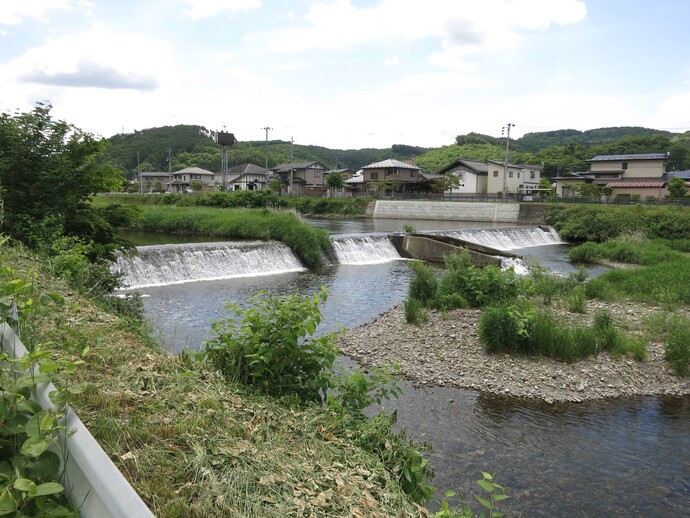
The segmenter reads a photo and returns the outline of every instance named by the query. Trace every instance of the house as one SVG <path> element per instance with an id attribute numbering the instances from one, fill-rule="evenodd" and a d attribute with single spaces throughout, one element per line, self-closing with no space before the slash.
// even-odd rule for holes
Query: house
<path id="1" fill-rule="evenodd" d="M 642 154 L 598 155 L 587 161 L 590 165 L 588 176 L 593 178 L 595 183 L 603 183 L 612 189 L 611 196 L 627 196 L 643 199 L 651 197 L 661 199 L 666 195 L 668 155 L 663 153 Z"/>
<path id="2" fill-rule="evenodd" d="M 217 189 L 217 183 L 215 179 L 216 175 L 212 172 L 198 167 L 189 167 L 172 173 L 172 180 L 170 184 L 169 192 L 177 193 L 190 192 L 194 190 L 191 184 L 200 185 L 202 193 Z"/>
<path id="3" fill-rule="evenodd" d="M 446 175 L 451 174 L 458 177 L 459 183 L 458 187 L 454 187 L 451 191 L 446 191 L 447 193 L 470 194 L 483 194 L 487 193 L 488 165 L 482 162 L 463 159 L 458 159 L 436 173 L 439 175 Z"/>
<path id="4" fill-rule="evenodd" d="M 487 194 L 493 194 L 502 193 L 507 196 L 519 194 L 524 195 L 529 195 L 535 192 L 539 192 L 539 187 L 541 176 L 541 167 L 536 165 L 520 164 L 513 164 L 489 160 L 487 164 L 488 173 L 487 178 Z"/>
<path id="5" fill-rule="evenodd" d="M 366 192 L 364 181 L 363 171 L 361 169 L 355 172 L 351 178 L 345 181 L 346 188 L 348 188 L 350 195 L 355 196 Z"/>
<path id="6" fill-rule="evenodd" d="M 135 177 L 134 182 L 139 184 L 139 192 L 149 194 L 155 192 L 165 192 L 169 190 L 169 185 L 171 181 L 171 173 L 165 172 L 141 172 Z"/>
<path id="7" fill-rule="evenodd" d="M 322 196 L 326 194 L 326 189 L 324 177 L 324 173 L 329 170 L 327 167 L 319 162 L 300 162 L 296 163 L 284 163 L 272 169 L 275 178 L 279 179 L 281 183 L 281 193 L 285 194 L 290 193 L 295 193 L 299 195 L 314 196 Z"/>
<path id="8" fill-rule="evenodd" d="M 257 165 L 249 163 L 246 163 L 234 166 L 228 170 L 227 177 L 225 180 L 225 190 L 231 191 L 244 190 L 259 190 L 267 188 L 268 182 L 268 175 L 266 169 Z M 222 172 L 220 176 L 222 179 Z"/>
<path id="9" fill-rule="evenodd" d="M 329 196 L 337 197 L 341 197 L 352 196 L 353 186 L 346 182 L 353 177 L 355 173 L 351 169 L 347 168 L 342 168 L 340 169 L 335 169 L 329 170 L 324 172 L 324 183 L 327 184 L 328 175 L 333 174 L 340 174 L 343 179 L 343 187 L 338 189 L 334 189 L 332 193 L 328 187 L 326 188 L 329 192 Z"/>
<path id="10" fill-rule="evenodd" d="M 591 183 L 601 188 L 610 187 L 612 196 L 622 196 L 641 199 L 652 198 L 661 199 L 666 195 L 668 156 L 664 153 L 600 155 L 586 161 L 590 167 L 589 171 L 560 176 L 553 179 L 556 183 L 556 194 L 563 197 L 574 196 L 576 192 L 573 187 L 578 184 Z"/>
<path id="11" fill-rule="evenodd" d="M 430 192 L 433 188 L 433 181 L 441 178 L 441 176 L 436 174 L 423 173 L 417 166 L 410 162 L 405 162 L 394 159 L 389 159 L 378 162 L 362 167 L 363 179 L 365 190 L 369 192 L 377 192 L 382 189 L 397 192 Z"/>

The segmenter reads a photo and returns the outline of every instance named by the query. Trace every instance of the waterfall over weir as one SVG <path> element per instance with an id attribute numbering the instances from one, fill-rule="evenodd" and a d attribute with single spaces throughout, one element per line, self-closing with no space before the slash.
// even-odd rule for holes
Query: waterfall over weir
<path id="1" fill-rule="evenodd" d="M 132 289 L 197 281 L 259 276 L 304 270 L 303 266 L 288 247 L 282 243 L 257 241 L 255 242 L 226 242 L 144 246 L 137 247 L 138 254 L 119 258 L 113 266 L 113 272 L 123 275 L 123 286 Z"/>
<path id="2" fill-rule="evenodd" d="M 122 283 L 125 288 L 131 289 L 199 281 L 271 275 L 306 270 L 287 245 L 276 242 L 253 241 L 249 242 L 225 242 L 140 246 L 136 255 L 120 256 L 111 269 L 122 276 Z M 400 255 L 387 234 L 375 233 L 363 234 L 334 235 L 332 239 L 332 251 L 326 261 L 331 264 L 356 265 L 377 264 L 400 260 Z M 532 246 L 549 245 L 562 243 L 557 233 L 552 229 L 545 227 L 517 227 L 513 228 L 471 229 L 427 233 L 454 237 L 501 250 L 510 250 Z"/>
<path id="3" fill-rule="evenodd" d="M 356 235 L 344 235 L 334 236 L 332 242 L 333 250 L 335 257 L 330 261 L 339 264 L 350 264 L 354 265 L 359 264 L 376 264 L 388 262 L 401 259 L 400 255 L 386 234 L 360 234 Z"/>
<path id="4" fill-rule="evenodd" d="M 468 241 L 500 250 L 506 251 L 535 246 L 540 246 L 560 244 L 564 244 L 557 232 L 553 228 L 547 227 L 536 226 L 534 227 L 519 227 L 484 229 L 467 229 L 452 231 L 434 232 L 434 234 L 444 235 Z"/>

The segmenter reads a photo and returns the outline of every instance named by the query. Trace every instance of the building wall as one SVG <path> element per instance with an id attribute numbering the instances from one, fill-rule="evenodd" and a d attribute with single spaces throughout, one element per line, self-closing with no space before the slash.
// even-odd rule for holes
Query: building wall
<path id="1" fill-rule="evenodd" d="M 622 174 L 621 178 L 640 178 L 661 177 L 665 171 L 665 160 L 649 160 L 607 161 L 602 161 L 590 162 L 590 170 L 592 173 L 612 171 L 620 171 Z"/>
<path id="2" fill-rule="evenodd" d="M 509 164 L 505 182 L 505 190 L 510 194 L 521 192 L 526 192 L 532 189 L 538 188 L 540 179 L 540 169 L 523 168 L 518 166 Z M 488 162 L 488 166 L 487 193 L 494 194 L 504 191 L 504 178 L 505 168 L 504 164 L 492 162 Z"/>
<path id="3" fill-rule="evenodd" d="M 639 195 L 642 202 L 648 197 L 653 197 L 658 199 L 662 199 L 668 194 L 665 188 L 652 187 L 648 188 L 642 188 L 623 187 L 619 188 L 613 188 L 611 198 L 615 198 L 618 195 Z"/>

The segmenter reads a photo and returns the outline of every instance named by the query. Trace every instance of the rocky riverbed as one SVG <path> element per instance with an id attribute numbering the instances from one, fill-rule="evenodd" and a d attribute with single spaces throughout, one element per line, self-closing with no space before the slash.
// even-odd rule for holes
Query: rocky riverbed
<path id="1" fill-rule="evenodd" d="M 626 357 L 614 358 L 607 354 L 602 354 L 573 363 L 566 363 L 546 358 L 486 353 L 479 341 L 478 326 L 481 311 L 470 309 L 453 310 L 444 315 L 438 312 L 428 312 L 429 321 L 419 327 L 406 323 L 402 306 L 397 306 L 365 325 L 347 331 L 338 338 L 339 346 L 342 352 L 367 366 L 398 363 L 406 377 L 419 386 L 436 386 L 466 388 L 508 396 L 539 399 L 549 403 L 647 395 L 690 395 L 690 380 L 680 378 L 674 374 L 669 363 L 664 360 L 664 344 L 651 339 L 648 346 L 648 358 L 642 363 Z M 597 308 L 604 307 L 610 310 L 619 326 L 629 333 L 641 331 L 643 318 L 654 312 L 655 308 L 633 303 L 615 304 L 590 303 L 585 315 L 562 314 L 563 318 L 572 321 L 587 321 Z"/>

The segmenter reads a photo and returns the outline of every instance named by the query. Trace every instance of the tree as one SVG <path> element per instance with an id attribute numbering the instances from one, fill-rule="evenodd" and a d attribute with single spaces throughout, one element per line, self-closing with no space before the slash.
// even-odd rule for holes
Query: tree
<path id="1" fill-rule="evenodd" d="M 330 191 L 330 196 L 333 198 L 335 189 L 342 189 L 344 185 L 344 179 L 342 173 L 331 172 L 326 177 L 325 182 Z"/>
<path id="2" fill-rule="evenodd" d="M 458 175 L 453 173 L 444 174 L 437 180 L 435 182 L 439 189 L 443 192 L 448 191 L 452 194 L 453 189 L 460 187 L 460 179 Z"/>
<path id="3" fill-rule="evenodd" d="M 31 112 L 0 115 L 0 183 L 4 189 L 3 198 L 4 210 L 3 229 L 31 246 L 41 232 L 71 235 L 101 244 L 114 243 L 114 230 L 88 203 L 89 197 L 95 193 L 121 189 L 124 180 L 122 174 L 104 159 L 107 143 L 63 121 L 54 120 L 50 113 L 52 105 L 39 102 Z"/>
<path id="4" fill-rule="evenodd" d="M 597 198 L 600 196 L 601 192 L 598 186 L 594 184 L 582 183 L 573 186 L 573 190 L 579 197 L 588 198 Z"/>
<path id="5" fill-rule="evenodd" d="M 203 189 L 203 183 L 200 181 L 192 181 L 190 184 L 190 189 L 194 192 L 201 192 Z"/>
<path id="6" fill-rule="evenodd" d="M 687 196 L 688 189 L 686 183 L 682 178 L 678 177 L 674 177 L 669 181 L 668 186 L 669 197 L 675 199 L 683 198 Z"/>

